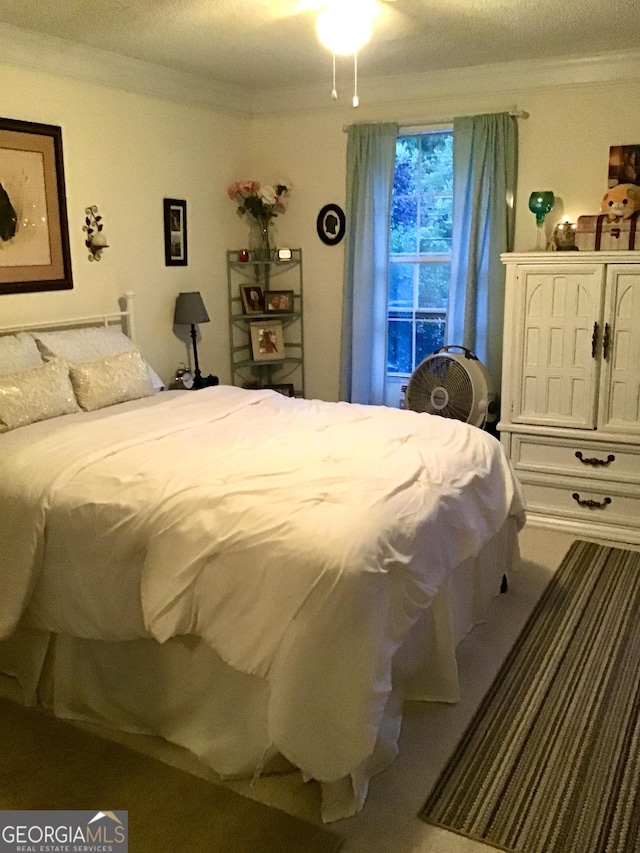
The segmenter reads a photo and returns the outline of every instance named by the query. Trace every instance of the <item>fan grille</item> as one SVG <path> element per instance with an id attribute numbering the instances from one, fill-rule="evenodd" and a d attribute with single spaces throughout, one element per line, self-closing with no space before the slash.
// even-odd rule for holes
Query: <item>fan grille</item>
<path id="1" fill-rule="evenodd" d="M 436 356 L 427 359 L 416 369 L 407 386 L 406 401 L 408 408 L 414 411 L 423 412 L 466 421 L 469 417 L 473 406 L 473 385 L 467 370 L 457 361 L 448 356 Z"/>

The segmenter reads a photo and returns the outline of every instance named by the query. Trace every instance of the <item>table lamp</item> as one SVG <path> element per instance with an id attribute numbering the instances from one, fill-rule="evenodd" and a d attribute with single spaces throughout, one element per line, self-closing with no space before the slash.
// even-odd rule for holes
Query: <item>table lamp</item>
<path id="1" fill-rule="evenodd" d="M 200 292 L 181 292 L 176 299 L 174 325 L 190 325 L 194 356 L 194 388 L 203 388 L 203 381 L 199 367 L 197 351 L 197 337 L 196 324 L 209 322 L 210 320 L 201 296 Z"/>

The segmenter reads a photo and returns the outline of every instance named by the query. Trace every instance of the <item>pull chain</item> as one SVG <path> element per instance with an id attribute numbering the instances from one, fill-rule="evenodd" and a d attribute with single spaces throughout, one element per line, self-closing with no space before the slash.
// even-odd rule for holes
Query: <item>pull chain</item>
<path id="1" fill-rule="evenodd" d="M 333 56 L 333 86 L 331 94 L 332 99 L 336 100 L 338 96 L 336 86 L 336 55 L 334 51 Z"/>
<path id="2" fill-rule="evenodd" d="M 353 107 L 356 108 L 359 106 L 358 88 L 358 56 L 357 51 L 354 54 L 354 94 L 352 102 Z"/>

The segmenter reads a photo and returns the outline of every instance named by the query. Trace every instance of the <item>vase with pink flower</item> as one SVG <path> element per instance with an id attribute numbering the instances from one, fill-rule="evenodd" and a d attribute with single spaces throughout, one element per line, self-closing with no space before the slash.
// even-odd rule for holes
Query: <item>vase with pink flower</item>
<path id="1" fill-rule="evenodd" d="M 249 224 L 249 247 L 251 260 L 260 261 L 270 261 L 274 259 L 277 246 L 277 234 L 275 226 L 275 218 L 286 211 L 292 186 L 283 182 L 270 185 L 264 185 L 256 181 L 240 181 L 232 184 L 227 190 L 228 196 L 238 204 L 237 212 L 240 217 L 246 217 Z"/>

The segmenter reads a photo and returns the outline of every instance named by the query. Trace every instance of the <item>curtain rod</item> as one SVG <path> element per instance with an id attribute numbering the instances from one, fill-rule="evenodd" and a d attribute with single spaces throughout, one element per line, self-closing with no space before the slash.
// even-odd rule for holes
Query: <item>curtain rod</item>
<path id="1" fill-rule="evenodd" d="M 432 125 L 438 125 L 453 124 L 454 117 L 448 116 L 442 117 L 431 118 L 427 120 L 423 119 L 399 121 L 398 124 L 400 128 L 419 127 L 426 127 Z M 509 110 L 504 110 L 511 116 L 516 118 L 529 119 L 529 113 L 524 110 L 514 108 Z M 347 132 L 350 126 L 370 124 L 373 122 L 367 121 L 362 122 L 353 122 L 347 125 L 343 125 L 342 132 Z M 504 111 L 498 110 L 480 113 L 484 115 L 489 114 L 496 114 Z M 459 113 L 457 117 L 464 117 L 474 115 L 474 113 Z"/>

